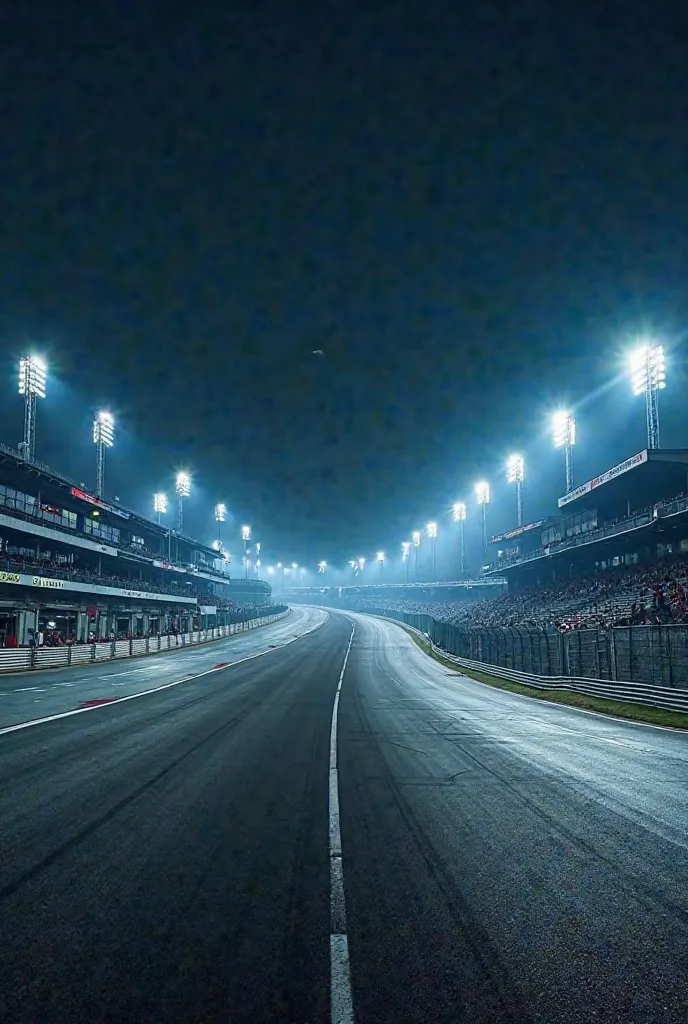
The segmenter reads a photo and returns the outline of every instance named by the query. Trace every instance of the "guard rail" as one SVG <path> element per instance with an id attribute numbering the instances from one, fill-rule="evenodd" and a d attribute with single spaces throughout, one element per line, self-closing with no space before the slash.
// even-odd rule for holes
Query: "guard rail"
<path id="1" fill-rule="evenodd" d="M 165 652 L 218 640 L 274 622 L 288 615 L 290 609 L 284 609 L 228 625 L 180 634 L 170 634 L 84 644 L 72 644 L 59 647 L 43 647 L 0 649 L 0 673 L 36 669 L 56 668 Z"/>

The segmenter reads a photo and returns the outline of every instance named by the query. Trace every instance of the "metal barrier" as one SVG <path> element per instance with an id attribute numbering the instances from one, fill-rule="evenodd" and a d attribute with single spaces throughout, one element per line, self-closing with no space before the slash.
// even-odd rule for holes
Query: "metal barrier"
<path id="1" fill-rule="evenodd" d="M 566 689 L 595 696 L 650 705 L 670 710 L 688 712 L 688 625 L 631 626 L 561 632 L 550 628 L 518 628 L 464 629 L 423 614 L 412 614 L 381 608 L 372 612 L 402 622 L 428 637 L 433 648 L 460 666 L 543 689 Z"/>
<path id="2" fill-rule="evenodd" d="M 289 614 L 289 609 L 281 604 L 264 609 L 250 618 L 246 613 L 237 621 L 230 625 L 210 628 L 191 633 L 144 637 L 137 637 L 129 639 L 86 644 L 72 644 L 59 647 L 45 647 L 0 649 L 0 673 L 34 669 L 54 668 L 157 653 L 187 646 L 194 646 L 223 638 L 277 621 Z"/>

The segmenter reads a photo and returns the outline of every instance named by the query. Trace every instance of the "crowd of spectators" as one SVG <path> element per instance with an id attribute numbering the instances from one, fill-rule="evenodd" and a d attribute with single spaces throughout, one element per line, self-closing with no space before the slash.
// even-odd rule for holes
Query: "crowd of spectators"
<path id="1" fill-rule="evenodd" d="M 659 624 L 675 622 L 688 623 L 688 560 L 678 558 L 653 565 L 621 567 L 580 576 L 545 586 L 526 587 L 491 598 L 457 601 L 384 600 L 384 606 L 391 611 L 430 615 L 434 618 L 468 629 L 504 627 L 549 627 L 564 631 L 625 625 Z M 380 599 L 358 598 L 350 602 L 353 609 L 362 611 L 380 609 Z"/>
<path id="2" fill-rule="evenodd" d="M 196 596 L 200 603 L 211 604 L 224 608 L 231 607 L 231 603 L 215 595 L 197 593 L 198 588 L 175 580 L 164 584 L 159 578 L 154 581 L 140 578 L 131 578 L 105 571 L 99 572 L 92 567 L 75 561 L 60 561 L 47 557 L 34 557 L 24 554 L 5 554 L 0 557 L 0 567 L 1 571 L 46 575 L 58 578 L 140 591 L 148 591 L 180 596 Z"/>

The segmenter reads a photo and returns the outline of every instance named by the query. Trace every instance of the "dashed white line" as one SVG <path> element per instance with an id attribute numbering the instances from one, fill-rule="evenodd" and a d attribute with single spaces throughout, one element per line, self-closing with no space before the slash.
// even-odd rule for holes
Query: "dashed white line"
<path id="1" fill-rule="evenodd" d="M 338 710 L 342 685 L 355 631 L 354 623 L 339 679 L 334 701 L 331 726 L 329 770 L 329 842 L 330 864 L 330 969 L 331 991 L 331 1024 L 353 1024 L 354 1019 L 344 892 L 338 780 L 337 744 Z"/>

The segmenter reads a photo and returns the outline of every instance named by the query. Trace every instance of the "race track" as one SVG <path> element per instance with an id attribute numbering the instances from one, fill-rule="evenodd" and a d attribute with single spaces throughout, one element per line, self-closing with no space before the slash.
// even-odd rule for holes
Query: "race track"
<path id="1" fill-rule="evenodd" d="M 357 1024 L 413 1022 L 684 1022 L 688 995 L 688 735 L 601 718 L 484 687 L 426 658 L 398 626 L 365 616 L 332 614 L 324 625 L 283 647 L 261 637 L 280 624 L 237 639 L 263 644 L 265 654 L 167 689 L 0 736 L 0 949 L 0 1021 L 85 1021 L 330 1022 L 331 911 L 329 770 L 332 709 L 340 677 L 337 754 L 344 887 L 354 1016 Z M 174 666 L 197 651 L 130 662 L 131 669 L 168 660 L 156 685 L 190 670 Z M 81 670 L 59 672 L 60 681 L 87 686 Z M 319 612 L 301 610 L 300 619 L 303 630 L 315 626 Z M 341 675 L 354 621 L 355 628 L 346 670 Z M 217 664 L 217 647 L 204 649 Z"/>

